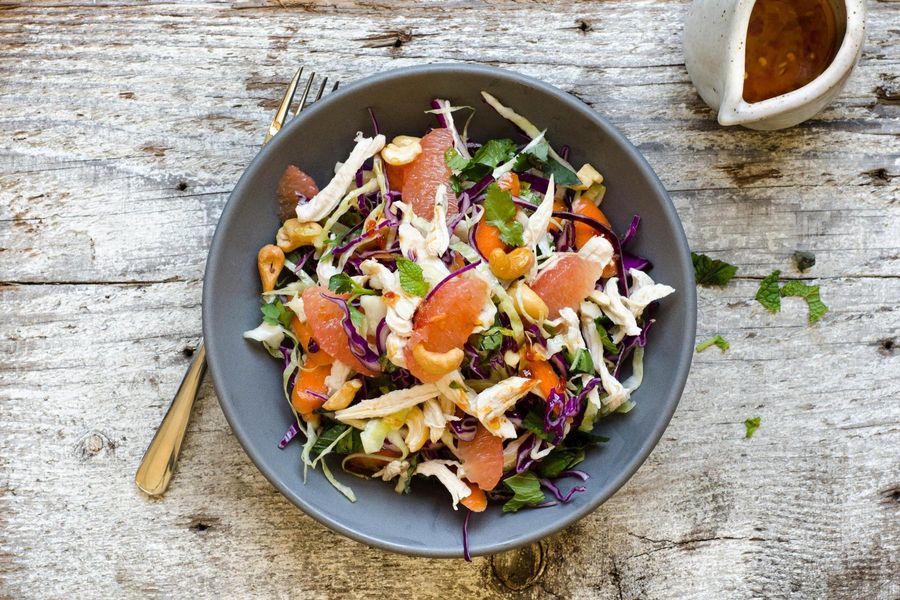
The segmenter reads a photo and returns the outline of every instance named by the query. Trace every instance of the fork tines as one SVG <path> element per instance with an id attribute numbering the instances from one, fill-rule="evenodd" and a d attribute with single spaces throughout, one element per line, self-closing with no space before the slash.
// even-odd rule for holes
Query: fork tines
<path id="1" fill-rule="evenodd" d="M 303 71 L 302 65 L 291 80 L 280 103 L 272 122 L 265 136 L 264 144 L 273 138 L 280 130 L 288 118 Z M 323 77 L 314 98 L 310 101 L 310 92 L 317 74 L 313 71 L 307 79 L 296 109 L 293 114 L 295 116 L 314 102 L 320 100 L 324 95 L 328 81 L 328 77 Z M 339 84 L 336 80 L 330 92 L 337 90 Z"/>

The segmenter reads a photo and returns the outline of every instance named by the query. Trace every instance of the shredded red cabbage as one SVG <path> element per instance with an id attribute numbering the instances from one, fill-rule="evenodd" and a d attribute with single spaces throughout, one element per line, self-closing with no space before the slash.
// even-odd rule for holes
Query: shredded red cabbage
<path id="1" fill-rule="evenodd" d="M 581 222 L 590 226 L 606 238 L 612 246 L 614 251 L 613 259 L 616 263 L 617 273 L 617 284 L 621 295 L 628 296 L 628 286 L 626 278 L 627 273 L 624 268 L 622 262 L 622 252 L 618 236 L 612 232 L 609 228 L 595 219 L 579 214 L 566 211 L 553 211 L 552 216 L 559 218 L 563 218 Z"/>
<path id="2" fill-rule="evenodd" d="M 338 297 L 334 297 L 324 294 L 319 294 L 324 298 L 338 305 L 344 313 L 341 323 L 343 329 L 348 338 L 349 347 L 354 356 L 367 368 L 373 371 L 380 372 L 379 354 L 372 349 L 367 341 L 356 329 L 352 323 L 349 307 L 347 303 L 344 299 Z"/>
<path id="3" fill-rule="evenodd" d="M 426 302 L 444 285 L 451 279 L 456 277 L 469 270 L 474 268 L 481 263 L 481 260 L 477 260 L 451 273 L 444 278 L 428 292 L 424 300 Z"/>
<path id="4" fill-rule="evenodd" d="M 462 441 L 469 442 L 473 440 L 477 431 L 478 420 L 474 417 L 470 415 L 466 415 L 458 421 L 450 421 L 449 424 L 451 431 L 456 438 Z"/>
<path id="5" fill-rule="evenodd" d="M 440 128 L 447 128 L 448 126 L 445 116 L 441 113 L 435 113 L 438 123 Z M 430 102 L 433 109 L 438 110 L 442 109 L 441 103 L 441 99 L 434 99 Z"/>
<path id="6" fill-rule="evenodd" d="M 539 451 L 543 441 L 533 434 L 529 439 L 522 443 L 518 449 L 516 454 L 515 473 L 520 474 L 528 470 L 536 461 L 530 456 L 533 449 L 537 446 Z"/>
<path id="7" fill-rule="evenodd" d="M 567 503 L 571 501 L 574 494 L 579 492 L 583 492 L 587 489 L 582 486 L 575 486 L 566 494 L 564 496 L 555 483 L 548 479 L 544 478 L 540 478 L 539 481 L 541 486 L 550 491 L 559 502 L 563 503 Z"/>
<path id="8" fill-rule="evenodd" d="M 378 231 L 388 228 L 388 224 L 383 222 L 369 231 L 351 239 L 332 249 L 332 254 L 335 256 L 339 256 L 351 249 L 368 238 L 374 237 Z M 357 230 L 362 225 L 362 221 L 358 225 L 353 228 L 345 235 L 345 239 Z"/>
<path id="9" fill-rule="evenodd" d="M 641 271 L 647 271 L 652 268 L 652 264 L 647 258 L 629 254 L 624 254 L 622 258 L 623 267 L 625 270 L 626 275 L 630 269 L 633 269 Z"/>
<path id="10" fill-rule="evenodd" d="M 463 523 L 463 549 L 464 559 L 469 562 L 473 561 L 472 560 L 469 549 L 468 530 L 468 523 L 473 511 L 468 510 Z"/>
<path id="11" fill-rule="evenodd" d="M 561 472 L 557 477 L 557 479 L 560 479 L 568 477 L 572 477 L 580 479 L 582 481 L 586 481 L 590 478 L 589 474 L 581 470 L 572 469 Z"/>
<path id="12" fill-rule="evenodd" d="M 489 184 L 494 181 L 494 177 L 489 173 L 476 183 L 470 188 L 465 190 L 474 201 L 485 191 Z"/>
<path id="13" fill-rule="evenodd" d="M 383 318 L 376 327 L 376 347 L 379 354 L 384 354 L 386 351 L 386 346 L 387 338 L 390 332 L 387 326 L 386 318 Z"/>
<path id="14" fill-rule="evenodd" d="M 634 215 L 630 225 L 626 233 L 621 237 L 621 241 L 620 243 L 623 248 L 633 239 L 637 232 L 638 227 L 640 223 L 641 219 L 640 215 Z"/>
<path id="15" fill-rule="evenodd" d="M 525 172 L 521 173 L 518 173 L 519 180 L 530 184 L 532 190 L 546 195 L 549 185 L 549 180 L 545 178 Z"/>
<path id="16" fill-rule="evenodd" d="M 294 422 L 287 431 L 282 438 L 278 445 L 279 449 L 284 449 L 288 443 L 289 443 L 301 432 L 296 422 Z"/>

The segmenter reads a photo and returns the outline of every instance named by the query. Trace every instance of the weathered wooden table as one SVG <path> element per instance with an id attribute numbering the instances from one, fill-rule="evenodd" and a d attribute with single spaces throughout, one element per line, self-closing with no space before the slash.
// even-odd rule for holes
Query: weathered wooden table
<path id="1" fill-rule="evenodd" d="M 900 596 L 900 116 L 900 5 L 894 0 L 871 1 L 868 40 L 859 66 L 839 100 L 812 122 L 776 134 L 721 128 L 695 93 L 684 70 L 680 38 L 688 1 L 543 2 L 272 0 L 175 2 L 0 0 L 0 553 L 0 598 L 76 597 L 556 598 L 813 597 L 894 599 Z M 164 500 L 149 500 L 132 485 L 134 469 L 184 371 L 200 332 L 201 280 L 208 243 L 230 189 L 255 153 L 287 81 L 300 62 L 348 81 L 382 69 L 439 61 L 485 62 L 537 76 L 575 94 L 612 120 L 645 154 L 674 198 L 693 248 L 739 264 L 739 277 L 724 290 L 701 289 L 699 340 L 719 332 L 732 342 L 730 351 L 698 354 L 684 397 L 666 435 L 640 471 L 617 495 L 584 521 L 526 551 L 466 562 L 413 559 L 370 549 L 333 533 L 295 509 L 257 471 L 231 434 L 208 382 L 203 388 L 173 486 Z M 782 312 L 772 316 L 753 300 L 759 279 L 773 270 L 820 284 L 830 313 L 810 327 L 802 301 L 786 299 Z M 803 275 L 789 258 L 797 248 L 814 251 L 818 264 Z M 744 439 L 744 420 L 759 414 L 763 423 L 753 439 Z"/>

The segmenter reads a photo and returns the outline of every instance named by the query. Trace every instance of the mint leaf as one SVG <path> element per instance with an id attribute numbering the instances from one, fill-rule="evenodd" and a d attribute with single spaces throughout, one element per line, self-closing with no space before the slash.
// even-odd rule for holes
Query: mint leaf
<path id="1" fill-rule="evenodd" d="M 525 506 L 532 506 L 540 503 L 545 500 L 545 496 L 540 487 L 540 483 L 537 477 L 533 473 L 528 472 L 510 477 L 503 481 L 504 486 L 514 493 L 513 498 L 507 501 L 503 506 L 503 512 L 515 512 Z"/>
<path id="2" fill-rule="evenodd" d="M 775 270 L 761 281 L 757 292 L 755 298 L 759 303 L 769 311 L 774 313 L 780 311 L 781 305 L 780 299 L 781 295 L 779 288 L 778 279 L 780 275 L 780 270 Z"/>
<path id="3" fill-rule="evenodd" d="M 553 435 L 548 432 L 544 429 L 544 414 L 535 409 L 531 409 L 526 415 L 521 426 L 530 431 L 543 440 L 549 442 L 553 441 Z"/>
<path id="4" fill-rule="evenodd" d="M 484 203 L 485 217 L 491 224 L 500 223 L 504 223 L 515 218 L 516 214 L 516 209 L 509 191 L 501 189 L 495 182 L 488 186 Z"/>
<path id="5" fill-rule="evenodd" d="M 809 285 L 797 280 L 791 280 L 781 287 L 781 297 L 802 297 L 806 302 L 808 307 L 809 313 L 808 319 L 810 324 L 817 322 L 829 309 L 820 299 L 819 286 L 815 285 Z"/>
<path id="6" fill-rule="evenodd" d="M 722 261 L 710 258 L 709 256 L 692 252 L 691 255 L 695 273 L 695 278 L 697 285 L 710 286 L 724 286 L 733 278 L 737 271 L 737 267 Z"/>
<path id="7" fill-rule="evenodd" d="M 500 239 L 506 244 L 512 246 L 520 246 L 524 243 L 523 238 L 523 225 L 517 221 L 512 221 L 508 223 L 490 223 L 498 227 L 500 234 Z"/>
<path id="8" fill-rule="evenodd" d="M 429 284 L 424 279 L 422 268 L 415 263 L 405 258 L 398 258 L 396 262 L 401 286 L 405 292 L 413 295 L 422 297 L 426 296 L 430 288 Z"/>
<path id="9" fill-rule="evenodd" d="M 759 427 L 761 422 L 761 417 L 757 416 L 752 418 L 746 419 L 744 423 L 746 428 L 745 437 L 747 439 L 751 438 Z"/>
<path id="10" fill-rule="evenodd" d="M 714 345 L 721 349 L 724 352 L 730 348 L 730 343 L 720 335 L 717 335 L 702 342 L 696 346 L 696 352 L 701 352 Z"/>
<path id="11" fill-rule="evenodd" d="M 292 313 L 285 307 L 278 298 L 274 302 L 270 303 L 261 304 L 261 311 L 263 315 L 263 320 L 270 325 L 281 325 L 289 329 L 293 317 Z"/>
<path id="12" fill-rule="evenodd" d="M 542 476 L 548 478 L 557 478 L 562 472 L 572 468 L 585 459 L 585 449 L 569 449 L 557 448 L 552 451 L 538 464 L 537 469 Z"/>
<path id="13" fill-rule="evenodd" d="M 470 161 L 467 159 L 463 158 L 455 148 L 449 148 L 445 153 L 444 157 L 446 165 L 453 171 L 462 171 L 469 165 Z"/>
<path id="14" fill-rule="evenodd" d="M 574 356 L 571 361 L 569 373 L 573 375 L 576 374 L 591 374 L 594 372 L 593 365 L 590 354 L 587 350 L 582 348 Z"/>
<path id="15" fill-rule="evenodd" d="M 606 329 L 607 324 L 612 323 L 604 314 L 603 316 L 596 318 L 594 322 L 600 337 L 604 349 L 611 354 L 618 354 L 619 350 L 616 344 L 612 342 Z"/>
<path id="16" fill-rule="evenodd" d="M 566 186 L 577 185 L 581 183 L 575 172 L 572 171 L 553 158 L 548 158 L 545 164 L 545 171 L 548 178 L 552 175 L 556 186 Z"/>

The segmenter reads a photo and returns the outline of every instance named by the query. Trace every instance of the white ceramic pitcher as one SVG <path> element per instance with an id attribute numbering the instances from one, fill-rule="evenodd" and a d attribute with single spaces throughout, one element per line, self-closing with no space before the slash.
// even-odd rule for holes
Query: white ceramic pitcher
<path id="1" fill-rule="evenodd" d="M 718 122 L 722 125 L 740 124 L 752 129 L 775 130 L 793 126 L 806 120 L 821 110 L 841 91 L 860 55 L 865 37 L 865 0 L 829 0 L 835 12 L 839 48 L 833 60 L 824 72 L 807 84 L 793 91 L 758 102 L 747 103 L 743 98 L 746 41 L 751 12 L 756 0 L 694 0 L 684 27 L 684 51 L 687 70 L 701 97 L 713 109 L 718 111 Z"/>

